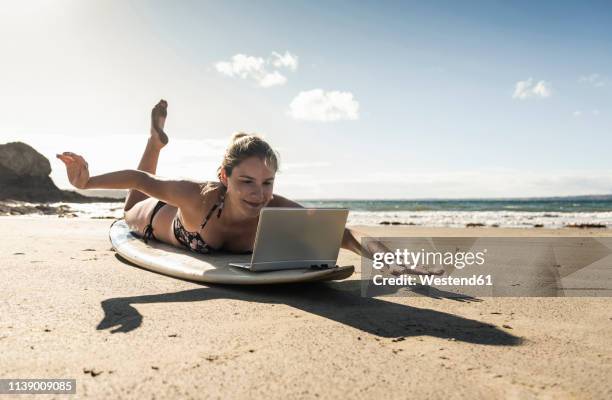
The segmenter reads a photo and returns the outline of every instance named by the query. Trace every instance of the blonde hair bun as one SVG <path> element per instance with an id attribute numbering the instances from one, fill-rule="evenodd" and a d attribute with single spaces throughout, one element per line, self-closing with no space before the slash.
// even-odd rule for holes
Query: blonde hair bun
<path id="1" fill-rule="evenodd" d="M 254 136 L 256 135 L 251 135 L 247 133 L 243 132 L 237 132 L 233 134 L 231 139 L 230 142 L 232 144 L 244 137 Z"/>
<path id="2" fill-rule="evenodd" d="M 226 150 L 221 164 L 217 170 L 217 176 L 221 181 L 221 171 L 225 170 L 227 177 L 231 176 L 233 169 L 239 164 L 246 159 L 254 156 L 262 159 L 269 168 L 276 172 L 279 168 L 279 156 L 264 139 L 255 134 L 248 134 L 244 132 L 237 132 L 232 135 L 230 144 Z M 209 182 L 203 185 L 201 193 L 203 195 L 219 187 L 225 188 L 220 182 Z"/>

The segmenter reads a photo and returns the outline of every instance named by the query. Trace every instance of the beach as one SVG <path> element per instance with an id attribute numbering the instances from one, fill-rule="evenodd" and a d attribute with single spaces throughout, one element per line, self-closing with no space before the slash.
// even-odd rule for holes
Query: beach
<path id="1" fill-rule="evenodd" d="M 542 398 L 603 399 L 612 397 L 612 327 L 611 298 L 605 297 L 512 298 L 490 297 L 459 299 L 428 295 L 405 297 L 360 297 L 360 258 L 342 249 L 338 264 L 356 266 L 356 272 L 350 279 L 338 282 L 270 287 L 209 286 L 174 279 L 131 266 L 117 258 L 108 241 L 109 219 L 22 216 L 0 218 L 0 264 L 2 268 L 0 315 L 0 368 L 3 378 L 74 378 L 77 382 L 77 398 L 451 398 Z M 374 236 L 612 236 L 610 229 L 429 228 L 408 226 L 363 226 L 357 228 Z"/>
<path id="2" fill-rule="evenodd" d="M 28 388 L 51 399 L 313 399 L 364 400 L 427 399 L 612 400 L 612 68 L 612 2 L 292 1 L 63 1 L 4 2 L 0 16 L 0 36 L 3 40 L 0 87 L 0 398 L 29 398 Z"/>

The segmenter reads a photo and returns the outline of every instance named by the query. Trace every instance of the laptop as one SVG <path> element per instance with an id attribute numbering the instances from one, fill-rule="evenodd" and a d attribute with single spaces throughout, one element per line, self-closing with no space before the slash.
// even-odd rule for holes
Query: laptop
<path id="1" fill-rule="evenodd" d="M 252 271 L 267 271 L 287 269 L 296 269 L 313 268 L 322 269 L 335 267 L 341 244 L 348 215 L 348 209 L 336 208 L 262 208 L 260 214 L 251 261 L 247 263 L 232 262 L 228 265 L 248 269 Z"/>

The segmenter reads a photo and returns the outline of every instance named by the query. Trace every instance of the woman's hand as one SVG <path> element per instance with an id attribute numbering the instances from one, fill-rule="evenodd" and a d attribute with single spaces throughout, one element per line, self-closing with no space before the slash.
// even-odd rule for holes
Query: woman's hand
<path id="1" fill-rule="evenodd" d="M 88 164 L 82 156 L 69 152 L 64 152 L 55 156 L 65 164 L 69 181 L 73 186 L 79 189 L 86 189 L 89 181 L 89 177 Z"/>
<path id="2" fill-rule="evenodd" d="M 382 271 L 395 276 L 408 275 L 442 275 L 445 271 L 439 268 L 433 268 L 422 265 L 414 266 L 410 266 L 402 264 L 390 263 L 392 264 L 385 264 Z M 380 241 L 372 241 L 367 244 L 367 249 L 371 254 L 392 252 Z"/>
<path id="3" fill-rule="evenodd" d="M 363 239 L 368 237 L 352 228 L 345 228 L 342 244 L 342 248 L 352 251 L 362 257 L 368 258 L 374 260 L 374 253 L 393 253 L 383 242 L 376 240 L 367 240 L 364 245 L 358 238 Z M 429 268 L 423 265 L 411 266 L 393 263 L 384 265 L 382 271 L 397 276 L 406 274 L 419 275 L 442 275 L 445 271 L 440 268 Z"/>

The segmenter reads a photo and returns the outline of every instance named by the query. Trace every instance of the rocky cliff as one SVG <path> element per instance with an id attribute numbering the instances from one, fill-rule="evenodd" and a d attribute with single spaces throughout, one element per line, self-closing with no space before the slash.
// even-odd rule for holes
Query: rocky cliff
<path id="1" fill-rule="evenodd" d="M 95 202 L 116 201 L 118 200 L 101 197 L 87 197 L 72 191 L 60 190 L 53 182 L 50 177 L 51 167 L 49 160 L 30 146 L 20 141 L 0 145 L 0 200 L 13 200 L 31 202 Z"/>

